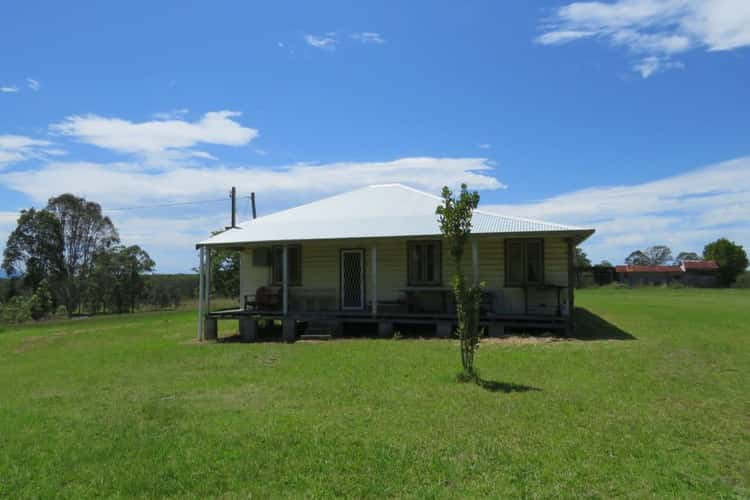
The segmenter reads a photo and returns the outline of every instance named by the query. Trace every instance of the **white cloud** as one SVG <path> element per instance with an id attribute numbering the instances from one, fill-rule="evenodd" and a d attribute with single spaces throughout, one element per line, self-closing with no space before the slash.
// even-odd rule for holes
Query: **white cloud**
<path id="1" fill-rule="evenodd" d="M 44 159 L 50 156 L 55 156 L 65 154 L 65 152 L 58 149 L 51 149 L 52 143 L 44 140 L 39 140 L 24 136 L 14 135 L 0 135 L 0 169 L 10 165 L 31 159 Z"/>
<path id="2" fill-rule="evenodd" d="M 20 214 L 19 212 L 0 211 L 0 255 L 3 250 L 8 237 L 14 228 L 18 218 Z"/>
<path id="3" fill-rule="evenodd" d="M 19 212 L 0 211 L 0 241 L 4 242 L 7 238 L 4 236 L 11 231 L 15 224 L 20 214 Z"/>
<path id="4" fill-rule="evenodd" d="M 27 86 L 30 90 L 35 91 L 36 91 L 40 90 L 41 86 L 40 82 L 34 79 L 30 78 L 27 77 L 26 80 Z"/>
<path id="5" fill-rule="evenodd" d="M 316 165 L 298 164 L 278 168 L 256 167 L 183 167 L 145 170 L 141 165 L 124 163 L 104 164 L 81 162 L 51 162 L 36 168 L 0 173 L 0 185 L 27 195 L 35 204 L 43 205 L 50 196 L 68 192 L 99 202 L 113 218 L 124 242 L 141 244 L 156 260 L 161 270 L 184 271 L 192 265 L 194 243 L 216 229 L 228 224 L 228 200 L 205 206 L 180 206 L 164 209 L 108 212 L 105 208 L 128 207 L 221 198 L 231 186 L 236 186 L 241 195 L 256 191 L 261 213 L 266 213 L 320 197 L 369 184 L 401 182 L 436 193 L 446 184 L 455 186 L 465 181 L 474 188 L 490 190 L 505 187 L 494 176 L 493 168 L 482 158 L 438 158 L 418 157 L 379 162 L 342 162 Z M 241 200 L 240 205 L 240 216 L 248 211 Z"/>
<path id="6" fill-rule="evenodd" d="M 381 44 L 385 43 L 385 39 L 383 38 L 381 34 L 374 32 L 359 32 L 351 34 L 351 38 L 361 43 L 366 44 Z"/>
<path id="7" fill-rule="evenodd" d="M 465 181 L 476 189 L 496 189 L 504 187 L 491 173 L 493 169 L 483 158 L 442 158 L 414 157 L 382 162 L 342 162 L 318 165 L 299 164 L 278 168 L 254 167 L 180 167 L 149 172 L 133 164 L 101 164 L 82 162 L 56 162 L 46 164 L 39 169 L 0 173 L 0 184 L 27 195 L 39 203 L 53 195 L 65 192 L 71 192 L 107 202 L 110 207 L 114 204 L 127 205 L 168 201 L 200 199 L 222 193 L 235 184 L 241 190 L 271 193 L 278 199 L 297 200 L 341 191 L 365 185 L 392 182 L 402 182 L 437 193 L 444 184 L 456 186 Z"/>
<path id="8" fill-rule="evenodd" d="M 584 246 L 597 260 L 605 258 L 614 261 L 621 261 L 628 253 L 636 248 L 666 243 L 675 251 L 701 251 L 706 242 L 725 235 L 750 248 L 750 157 L 725 162 L 655 181 L 631 185 L 589 188 L 550 198 L 539 202 L 516 205 L 483 205 L 484 209 L 500 213 L 593 227 L 598 231 Z"/>
<path id="9" fill-rule="evenodd" d="M 619 0 L 612 2 L 574 2 L 557 9 L 552 18 L 542 26 L 544 32 L 535 40 L 542 45 L 557 45 L 591 37 L 606 40 L 613 45 L 627 48 L 638 60 L 632 65 L 645 79 L 659 71 L 672 68 L 681 68 L 681 64 L 672 60 L 673 56 L 690 50 L 703 49 L 710 51 L 732 50 L 750 45 L 750 3 L 746 0 Z"/>
<path id="10" fill-rule="evenodd" d="M 210 153 L 203 151 L 191 151 L 189 155 L 194 158 L 198 158 L 202 159 L 215 161 L 219 159 L 215 156 L 210 154 Z"/>
<path id="11" fill-rule="evenodd" d="M 482 143 L 477 146 L 481 149 L 487 150 L 492 149 L 492 144 L 486 143 Z"/>
<path id="12" fill-rule="evenodd" d="M 154 215 L 144 216 L 143 214 L 105 211 L 111 218 L 117 229 L 121 240 L 127 244 L 137 244 L 147 249 L 172 249 L 179 247 L 190 249 L 194 247 L 196 241 L 213 231 L 223 228 L 227 223 L 230 210 L 216 212 L 214 207 L 214 213 L 201 215 L 191 214 L 188 218 L 174 210 L 161 210 L 168 215 Z"/>
<path id="13" fill-rule="evenodd" d="M 647 78 L 657 72 L 669 69 L 680 69 L 685 68 L 683 64 L 679 62 L 653 56 L 650 56 L 635 62 L 632 66 L 634 70 L 640 73 L 643 78 Z"/>
<path id="14" fill-rule="evenodd" d="M 19 92 L 19 88 L 16 86 L 0 86 L 0 93 L 15 93 Z"/>
<path id="15" fill-rule="evenodd" d="M 330 32 L 326 34 L 321 36 L 306 34 L 304 37 L 305 42 L 309 45 L 315 48 L 327 50 L 335 50 L 336 46 L 338 42 L 335 32 Z"/>
<path id="16" fill-rule="evenodd" d="M 552 45 L 570 42 L 571 41 L 589 37 L 596 35 L 596 32 L 575 30 L 558 30 L 542 34 L 537 38 L 537 42 L 546 45 Z"/>
<path id="17" fill-rule="evenodd" d="M 189 113 L 189 109 L 185 108 L 178 108 L 180 109 L 169 110 L 171 111 L 153 113 L 153 117 L 158 120 L 162 120 L 162 121 L 179 119 L 183 117 L 188 113 Z"/>
<path id="18" fill-rule="evenodd" d="M 235 119 L 242 113 L 231 111 L 207 112 L 199 121 L 191 122 L 175 118 L 135 123 L 127 120 L 90 115 L 68 117 L 64 121 L 50 126 L 51 131 L 74 138 L 82 142 L 118 152 L 136 154 L 144 158 L 151 164 L 166 164 L 174 160 L 202 156 L 188 149 L 198 144 L 206 144 L 239 146 L 247 144 L 258 135 L 258 130 L 241 125 Z"/>

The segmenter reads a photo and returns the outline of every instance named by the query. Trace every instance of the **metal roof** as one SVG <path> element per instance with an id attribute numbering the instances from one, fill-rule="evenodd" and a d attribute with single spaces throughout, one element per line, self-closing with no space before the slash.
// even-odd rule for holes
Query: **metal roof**
<path id="1" fill-rule="evenodd" d="M 719 267 L 715 261 L 711 260 L 706 261 L 692 260 L 684 260 L 681 264 L 682 269 L 685 271 L 695 270 L 696 271 L 710 271 L 717 270 Z"/>
<path id="2" fill-rule="evenodd" d="M 683 270 L 677 265 L 619 265 L 615 267 L 617 273 L 679 273 Z"/>
<path id="3" fill-rule="evenodd" d="M 439 236 L 441 233 L 435 209 L 443 201 L 440 197 L 399 184 L 384 184 L 365 187 L 271 214 L 240 224 L 238 228 L 230 229 L 198 243 L 198 246 L 225 246 L 244 243 L 340 239 L 428 236 Z M 473 218 L 473 233 L 480 234 L 560 233 L 572 236 L 579 242 L 594 233 L 593 229 L 576 227 L 496 214 L 476 209 Z"/>

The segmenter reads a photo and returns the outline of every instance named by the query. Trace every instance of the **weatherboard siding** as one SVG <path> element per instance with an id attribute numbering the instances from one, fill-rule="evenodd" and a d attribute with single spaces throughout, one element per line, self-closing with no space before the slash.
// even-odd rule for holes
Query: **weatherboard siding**
<path id="1" fill-rule="evenodd" d="M 290 309 L 299 309 L 303 302 L 301 298 L 318 294 L 329 298 L 321 302 L 321 309 L 335 309 L 338 305 L 340 285 L 340 250 L 345 249 L 362 249 L 365 253 L 365 295 L 367 304 L 371 301 L 372 289 L 371 279 L 372 247 L 377 246 L 377 292 L 379 301 L 395 301 L 403 295 L 403 289 L 407 287 L 407 243 L 411 238 L 363 239 L 302 242 L 302 285 L 289 288 Z M 498 237 L 482 237 L 477 239 L 480 280 L 484 282 L 487 290 L 493 294 L 495 312 L 520 314 L 524 313 L 524 298 L 522 289 L 505 288 L 505 239 Z M 546 283 L 567 286 L 568 279 L 567 258 L 567 243 L 563 238 L 544 238 L 544 270 Z M 269 284 L 271 279 L 270 266 L 252 266 L 252 247 L 241 252 L 241 295 L 254 294 L 258 287 Z M 529 298 L 530 312 L 553 314 L 556 308 L 555 291 L 531 292 Z M 454 267 L 447 244 L 442 245 L 442 281 L 444 286 L 450 286 Z M 463 271 L 468 280 L 472 278 L 472 254 L 469 246 L 464 255 Z M 560 295 L 563 302 L 562 310 L 566 311 L 566 293 Z"/>

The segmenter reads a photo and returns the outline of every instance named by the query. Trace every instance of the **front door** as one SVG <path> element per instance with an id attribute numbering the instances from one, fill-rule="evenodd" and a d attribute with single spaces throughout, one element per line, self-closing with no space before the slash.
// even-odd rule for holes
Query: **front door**
<path id="1" fill-rule="evenodd" d="M 364 275 L 363 271 L 364 257 L 364 250 L 341 250 L 341 304 L 343 310 L 360 310 L 364 309 Z"/>

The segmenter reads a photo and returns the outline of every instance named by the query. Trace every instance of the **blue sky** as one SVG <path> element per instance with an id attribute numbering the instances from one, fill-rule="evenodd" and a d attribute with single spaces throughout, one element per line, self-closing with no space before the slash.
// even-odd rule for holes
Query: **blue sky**
<path id="1" fill-rule="evenodd" d="M 596 227 L 598 234 L 583 246 L 595 260 L 621 261 L 633 249 L 666 242 L 676 250 L 700 251 L 704 243 L 724 235 L 750 247 L 750 4 L 744 0 L 623 0 L 603 2 L 267 2 L 151 2 L 103 3 L 15 2 L 4 7 L 0 32 L 0 247 L 22 207 L 43 205 L 47 198 L 68 190 L 100 202 L 118 226 L 125 243 L 139 243 L 154 256 L 160 271 L 186 271 L 195 264 L 193 242 L 228 222 L 226 201 L 163 208 L 117 211 L 112 209 L 168 203 L 223 199 L 233 183 L 242 196 L 256 190 L 261 214 L 366 184 L 397 181 L 434 192 L 464 180 L 481 192 L 483 206 L 512 214 Z M 240 217 L 248 215 L 247 200 L 241 200 Z"/>

